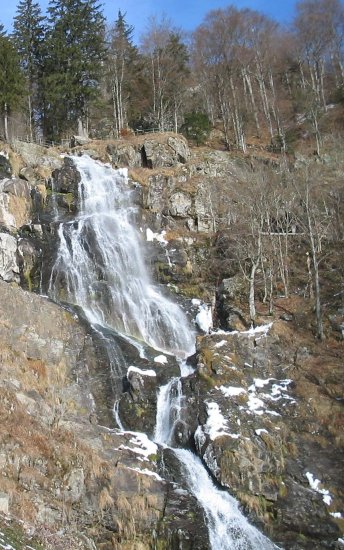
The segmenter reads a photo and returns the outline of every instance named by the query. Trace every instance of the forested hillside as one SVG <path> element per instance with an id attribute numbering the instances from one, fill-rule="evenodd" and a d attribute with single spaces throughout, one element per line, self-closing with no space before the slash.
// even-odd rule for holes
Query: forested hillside
<path id="1" fill-rule="evenodd" d="M 0 131 L 6 139 L 25 136 L 56 142 L 76 134 L 86 133 L 93 137 L 120 137 L 131 131 L 153 130 L 183 132 L 198 144 L 205 140 L 211 128 L 219 130 L 219 145 L 228 149 L 237 148 L 246 153 L 250 145 L 264 145 L 277 152 L 292 152 L 301 140 L 308 143 L 319 155 L 323 151 L 325 134 L 341 132 L 343 123 L 328 114 L 334 106 L 343 103 L 344 92 L 343 39 L 343 6 L 340 0 L 306 0 L 299 2 L 291 28 L 286 29 L 263 14 L 247 9 L 238 9 L 232 6 L 209 12 L 202 23 L 191 36 L 187 36 L 166 19 L 150 19 L 145 33 L 139 45 L 134 43 L 132 27 L 123 12 L 114 15 L 115 21 L 105 21 L 97 1 L 78 0 L 51 0 L 45 15 L 34 0 L 20 0 L 11 35 L 2 27 L 0 42 L 0 108 L 2 117 Z"/>

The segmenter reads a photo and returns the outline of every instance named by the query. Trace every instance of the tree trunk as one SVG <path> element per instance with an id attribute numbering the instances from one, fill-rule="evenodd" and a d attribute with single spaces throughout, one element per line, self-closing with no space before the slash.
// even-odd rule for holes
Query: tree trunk
<path id="1" fill-rule="evenodd" d="M 7 103 L 5 103 L 4 108 L 4 133 L 5 141 L 7 141 L 9 140 L 8 127 L 8 108 Z"/>

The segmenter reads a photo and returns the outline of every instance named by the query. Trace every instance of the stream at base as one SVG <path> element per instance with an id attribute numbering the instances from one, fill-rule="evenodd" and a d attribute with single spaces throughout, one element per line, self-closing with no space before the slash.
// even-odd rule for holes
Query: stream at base
<path id="1" fill-rule="evenodd" d="M 144 261 L 142 237 L 135 227 L 135 209 L 132 205 L 126 170 L 115 170 L 86 156 L 72 158 L 81 176 L 79 187 L 79 212 L 74 220 L 60 223 L 58 232 L 59 238 L 59 250 L 51 273 L 48 294 L 54 301 L 68 303 L 82 311 L 85 318 L 109 346 L 108 356 L 111 369 L 120 380 L 126 373 L 125 361 L 117 361 L 112 337 L 107 339 L 106 332 L 111 331 L 135 346 L 142 356 L 146 345 L 159 351 L 176 357 L 181 367 L 181 375 L 185 376 L 191 371 L 184 360 L 195 351 L 195 336 L 182 309 L 163 294 L 151 280 Z M 224 490 L 218 488 L 209 476 L 200 459 L 187 450 L 173 448 L 173 431 L 180 418 L 183 400 L 181 378 L 174 377 L 165 385 L 160 387 L 157 398 L 157 416 L 154 441 L 161 446 L 171 448 L 180 463 L 184 478 L 183 484 L 196 499 L 203 510 L 209 533 L 210 546 L 211 550 L 270 550 L 278 548 L 248 522 L 239 509 L 237 501 Z M 119 427 L 124 428 L 115 408 Z"/>

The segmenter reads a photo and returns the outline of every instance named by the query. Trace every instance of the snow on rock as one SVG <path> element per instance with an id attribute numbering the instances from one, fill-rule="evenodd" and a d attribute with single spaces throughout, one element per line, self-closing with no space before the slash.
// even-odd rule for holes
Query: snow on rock
<path id="1" fill-rule="evenodd" d="M 227 397 L 232 397 L 237 396 L 241 394 L 247 393 L 245 389 L 240 387 L 228 386 L 220 386 L 218 389 Z"/>
<path id="2" fill-rule="evenodd" d="M 207 418 L 206 424 L 197 428 L 195 435 L 198 445 L 202 446 L 205 441 L 207 435 L 209 436 L 210 440 L 214 440 L 218 437 L 226 435 L 227 436 L 236 439 L 240 437 L 240 434 L 230 433 L 228 430 L 227 420 L 225 419 L 220 410 L 219 405 L 215 402 L 207 402 L 206 404 L 208 417 Z"/>
<path id="3" fill-rule="evenodd" d="M 263 428 L 261 429 L 257 429 L 255 430 L 255 434 L 259 436 L 263 433 L 267 433 L 269 432 L 265 429 Z"/>
<path id="4" fill-rule="evenodd" d="M 225 340 L 221 340 L 221 341 L 215 344 L 214 347 L 217 348 L 223 347 L 223 346 L 227 344 L 227 341 Z"/>
<path id="5" fill-rule="evenodd" d="M 164 481 L 164 479 L 155 472 L 152 471 L 147 469 L 147 468 L 142 469 L 138 468 L 128 467 L 128 469 L 129 469 L 144 475 L 148 475 L 155 478 L 156 480 L 160 481 Z"/>
<path id="6" fill-rule="evenodd" d="M 210 333 L 211 330 L 213 325 L 212 314 L 211 309 L 207 304 L 201 303 L 199 306 L 199 310 L 196 316 L 195 322 L 202 331 L 206 333 Z"/>
<path id="7" fill-rule="evenodd" d="M 133 436 L 130 440 L 130 444 L 134 447 L 124 445 L 120 445 L 119 449 L 126 449 L 131 451 L 139 455 L 141 455 L 143 460 L 148 460 L 150 455 L 155 455 L 159 447 L 149 439 L 144 433 L 136 432 L 129 432 L 125 431 L 124 434 L 130 434 Z"/>
<path id="8" fill-rule="evenodd" d="M 146 238 L 147 242 L 151 242 L 155 240 L 165 245 L 169 242 L 165 239 L 166 231 L 162 231 L 159 235 L 159 233 L 155 233 L 149 228 L 147 228 L 146 231 Z"/>
<path id="9" fill-rule="evenodd" d="M 127 371 L 127 377 L 129 377 L 131 372 L 134 372 L 140 374 L 144 376 L 152 376 L 152 377 L 156 376 L 156 372 L 153 370 L 143 370 L 139 368 L 134 366 L 130 366 Z"/>
<path id="10" fill-rule="evenodd" d="M 166 364 L 168 363 L 167 357 L 164 355 L 159 355 L 155 357 L 154 360 L 155 363 Z"/>
<path id="11" fill-rule="evenodd" d="M 321 482 L 319 479 L 314 478 L 313 474 L 309 472 L 306 472 L 305 475 L 308 481 L 311 488 L 318 493 L 323 495 L 323 500 L 325 504 L 330 505 L 332 500 L 332 498 L 330 495 L 329 491 L 326 489 L 322 489 L 320 488 Z"/>

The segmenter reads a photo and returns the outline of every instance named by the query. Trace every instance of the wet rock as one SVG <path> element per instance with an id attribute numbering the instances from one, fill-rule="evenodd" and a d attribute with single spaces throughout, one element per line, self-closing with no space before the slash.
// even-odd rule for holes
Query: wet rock
<path id="1" fill-rule="evenodd" d="M 0 153 L 0 180 L 6 178 L 10 178 L 12 173 L 12 170 L 10 162 L 7 155 Z"/>
<path id="2" fill-rule="evenodd" d="M 81 179 L 80 174 L 73 162 L 71 158 L 65 157 L 63 163 L 63 167 L 59 169 L 53 171 L 52 175 L 53 181 L 53 191 L 59 193 L 71 193 L 75 197 L 77 197 L 78 189 L 78 185 Z"/>

